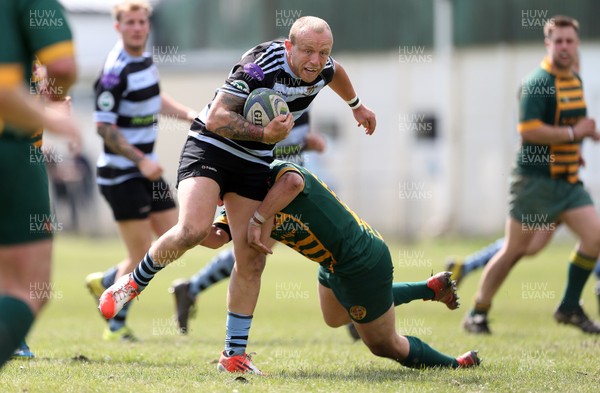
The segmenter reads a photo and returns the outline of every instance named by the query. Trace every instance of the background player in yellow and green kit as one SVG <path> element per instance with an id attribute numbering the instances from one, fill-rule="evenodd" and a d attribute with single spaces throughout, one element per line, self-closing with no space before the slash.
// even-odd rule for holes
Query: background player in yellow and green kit
<path id="1" fill-rule="evenodd" d="M 319 297 L 324 320 L 329 326 L 338 327 L 353 321 L 364 342 L 375 355 L 393 359 L 408 367 L 469 367 L 479 365 L 479 360 L 475 351 L 470 351 L 456 358 L 442 354 L 415 337 L 397 335 L 395 328 L 394 306 L 418 299 L 442 301 L 452 310 L 458 307 L 454 284 L 449 278 L 449 272 L 439 273 L 425 281 L 413 283 L 393 283 L 393 265 L 388 248 L 379 233 L 362 220 L 347 206 L 321 181 L 306 169 L 288 162 L 274 161 L 271 165 L 271 181 L 273 185 L 249 222 L 248 243 L 260 252 L 271 253 L 270 249 L 260 242 L 263 230 L 271 231 L 271 237 L 292 248 L 311 260 L 319 263 Z M 217 247 L 229 240 L 229 236 L 215 226 L 211 235 L 202 245 Z M 226 346 L 240 347 L 247 340 L 237 341 L 235 331 Z M 261 374 L 259 369 L 252 365 L 245 372 Z M 220 371 L 230 370 L 227 364 L 222 366 L 223 355 L 219 364 Z M 245 364 L 240 364 L 236 371 L 243 372 Z M 135 292 L 129 300 L 133 299 L 140 292 Z M 110 293 L 112 286 L 105 294 Z"/>
<path id="2" fill-rule="evenodd" d="M 587 333 L 600 334 L 600 326 L 588 318 L 579 303 L 582 291 L 600 253 L 600 220 L 590 197 L 578 176 L 581 159 L 581 143 L 584 138 L 600 139 L 594 120 L 586 117 L 586 106 L 580 77 L 572 71 L 574 63 L 577 59 L 579 23 L 567 16 L 555 16 L 544 26 L 545 42 L 548 55 L 537 69 L 525 79 L 521 93 L 519 123 L 518 127 L 522 140 L 510 186 L 510 215 L 506 223 L 506 240 L 500 251 L 487 264 L 480 281 L 474 307 L 465 318 L 463 326 L 470 333 L 490 333 L 487 317 L 494 296 L 511 269 L 526 253 L 537 233 L 552 229 L 556 222 L 564 223 L 578 236 L 579 242 L 569 261 L 567 285 L 561 302 L 553 317 L 559 322 L 573 325 Z"/>
<path id="3" fill-rule="evenodd" d="M 14 114 L 4 114 L 6 121 L 0 122 L 0 177 L 3 187 L 0 200 L 0 366 L 6 362 L 25 337 L 38 313 L 50 296 L 50 278 L 52 243 L 52 225 L 45 222 L 51 220 L 46 168 L 41 149 L 32 145 L 32 137 L 42 125 L 59 134 L 78 140 L 79 130 L 66 116 L 50 111 L 46 112 L 29 97 L 23 96 L 23 86 L 31 81 L 32 62 L 36 59 L 44 66 L 55 87 L 48 99 L 56 101 L 63 100 L 76 75 L 73 46 L 70 30 L 60 5 L 54 0 L 16 0 L 0 2 L 0 34 L 2 41 L 0 48 L 0 84 L 13 90 L 22 111 L 23 119 Z"/>

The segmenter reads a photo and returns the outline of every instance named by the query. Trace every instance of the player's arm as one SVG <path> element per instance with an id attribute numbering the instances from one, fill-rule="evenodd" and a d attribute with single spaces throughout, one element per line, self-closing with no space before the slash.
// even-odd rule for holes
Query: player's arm
<path id="1" fill-rule="evenodd" d="M 225 210 L 222 210 L 213 223 L 209 235 L 199 244 L 205 247 L 213 249 L 218 249 L 223 245 L 227 243 L 232 240 L 231 232 Z"/>
<path id="2" fill-rule="evenodd" d="M 50 94 L 44 95 L 52 101 L 63 101 L 67 96 L 69 90 L 76 80 L 77 76 L 77 70 L 75 60 L 73 56 L 68 56 L 55 59 L 45 64 L 47 78 L 53 82 L 52 86 L 57 88 L 52 89 Z"/>
<path id="3" fill-rule="evenodd" d="M 543 145 L 547 145 L 563 143 L 567 143 L 573 141 L 580 141 L 586 137 L 590 137 L 595 140 L 600 140 L 600 135 L 596 130 L 596 125 L 594 120 L 589 118 L 582 118 L 573 127 L 565 126 L 554 126 L 543 123 L 541 120 L 532 120 L 525 122 L 519 123 L 519 131 L 523 140 L 530 143 Z"/>
<path id="4" fill-rule="evenodd" d="M 183 121 L 193 121 L 198 112 L 178 102 L 174 99 L 165 93 L 161 93 L 161 115 L 174 116 Z"/>
<path id="5" fill-rule="evenodd" d="M 275 215 L 277 213 L 282 210 L 300 194 L 304 188 L 304 178 L 300 173 L 294 170 L 290 170 L 282 174 L 275 182 L 259 206 L 256 211 L 267 220 L 272 219 Z"/>
<path id="6" fill-rule="evenodd" d="M 143 152 L 127 142 L 127 141 L 117 126 L 109 123 L 97 122 L 97 132 L 103 139 L 106 146 L 114 153 L 122 156 L 134 162 L 144 176 L 150 180 L 158 180 L 162 173 L 162 169 L 159 164 L 146 157 Z"/>
<path id="7" fill-rule="evenodd" d="M 217 249 L 221 247 L 225 244 L 231 241 L 231 236 L 229 231 L 223 229 L 215 223 L 211 227 L 210 233 L 199 245 L 212 249 Z"/>
<path id="8" fill-rule="evenodd" d="M 33 135 L 38 129 L 42 127 L 44 111 L 42 106 L 29 97 L 21 87 L 8 87 L 0 85 L 0 117 L 4 122 L 9 123 L 17 127 L 19 132 L 21 132 L 25 135 Z"/>
<path id="9" fill-rule="evenodd" d="M 72 118 L 66 111 L 58 109 L 54 105 L 46 108 L 40 103 L 32 98 L 21 88 L 12 88 L 0 87 L 0 117 L 4 123 L 9 123 L 17 128 L 13 129 L 25 136 L 29 136 L 34 134 L 42 127 L 58 135 L 70 138 L 73 142 L 78 143 L 80 138 L 80 132 L 79 127 Z M 0 134 L 2 127 L 0 123 Z"/>
<path id="10" fill-rule="evenodd" d="M 252 124 L 242 116 L 245 99 L 234 95 L 223 92 L 219 92 L 213 101 L 207 115 L 206 125 L 207 129 L 214 133 L 230 139 L 239 140 L 262 142 L 269 144 L 273 144 L 285 138 L 293 126 L 293 118 L 291 114 L 278 116 L 265 127 Z"/>
<path id="11" fill-rule="evenodd" d="M 352 111 L 358 126 L 364 126 L 366 134 L 371 135 L 375 131 L 376 125 L 376 118 L 374 112 L 361 103 L 355 91 L 348 75 L 342 65 L 334 61 L 335 69 L 332 81 L 329 84 L 330 88 L 352 107 Z"/>
<path id="12" fill-rule="evenodd" d="M 518 130 L 523 141 L 536 144 L 546 145 L 567 143 L 573 141 L 580 141 L 586 137 L 590 137 L 597 141 L 599 135 L 596 131 L 596 126 L 594 120 L 587 118 L 580 119 L 574 126 L 556 126 L 545 123 L 542 119 L 547 118 L 547 112 L 549 107 L 554 104 L 555 97 L 549 96 L 540 96 L 536 94 L 525 94 L 526 92 L 535 91 L 536 85 L 530 85 L 526 83 L 522 87 L 523 94 L 520 95 L 519 104 L 519 117 Z M 529 83 L 539 83 L 532 79 Z"/>
<path id="13" fill-rule="evenodd" d="M 272 254 L 272 250 L 265 245 L 260 241 L 262 229 L 271 230 L 274 215 L 283 209 L 287 206 L 303 191 L 305 183 L 303 176 L 298 172 L 293 170 L 289 170 L 280 175 L 273 186 L 269 191 L 250 220 L 248 230 L 248 242 L 250 246 L 259 251 L 265 253 Z"/>

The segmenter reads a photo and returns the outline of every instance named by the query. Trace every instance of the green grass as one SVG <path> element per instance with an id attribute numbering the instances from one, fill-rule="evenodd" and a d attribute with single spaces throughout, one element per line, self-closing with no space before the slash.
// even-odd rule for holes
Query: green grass
<path id="1" fill-rule="evenodd" d="M 197 317 L 191 320 L 191 332 L 186 336 L 178 336 L 173 319 L 173 300 L 167 289 L 174 278 L 192 276 L 215 252 L 197 248 L 160 273 L 131 309 L 128 324 L 143 341 L 136 344 L 108 343 L 100 339 L 104 325 L 83 283 L 86 274 L 108 268 L 123 257 L 124 249 L 118 240 L 58 237 L 55 247 L 52 299 L 30 333 L 28 341 L 37 357 L 32 361 L 10 361 L 0 373 L 0 392 L 182 392 L 186 391 L 247 392 L 478 392 L 597 392 L 600 381 L 599 354 L 600 340 L 553 322 L 552 313 L 564 290 L 567 258 L 573 243 L 554 244 L 536 257 L 523 260 L 512 273 L 496 298 L 491 315 L 493 335 L 489 337 L 470 336 L 461 331 L 460 322 L 472 300 L 479 274 L 468 277 L 458 290 L 464 302 L 462 308 L 453 312 L 441 304 L 418 301 L 396 308 L 398 329 L 419 337 L 444 353 L 459 355 L 470 349 L 479 349 L 483 362 L 481 368 L 464 370 L 411 370 L 387 359 L 375 358 L 362 343 L 352 343 L 345 330 L 328 328 L 322 321 L 318 304 L 315 265 L 281 245 L 276 248 L 264 274 L 261 295 L 251 331 L 249 350 L 258 353 L 253 357 L 257 366 L 270 374 L 266 377 L 248 376 L 245 383 L 234 380 L 233 376 L 217 372 L 216 363 L 224 340 L 226 283 L 220 283 L 199 297 Z M 443 268 L 443 261 L 450 254 L 464 255 L 477 249 L 488 241 L 444 240 L 392 247 L 396 280 L 420 280 Z M 583 292 L 588 313 L 597 318 L 597 306 L 590 281 Z"/>

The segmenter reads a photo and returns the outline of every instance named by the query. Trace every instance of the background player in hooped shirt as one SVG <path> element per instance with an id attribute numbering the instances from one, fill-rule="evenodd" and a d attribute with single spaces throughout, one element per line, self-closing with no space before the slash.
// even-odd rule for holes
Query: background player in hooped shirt
<path id="1" fill-rule="evenodd" d="M 306 16 L 295 21 L 290 30 L 289 39 L 263 43 L 245 53 L 240 62 L 233 67 L 225 84 L 220 88 L 212 101 L 194 121 L 182 153 L 178 176 L 178 195 L 181 211 L 177 225 L 156 241 L 131 276 L 118 281 L 104 292 L 100 300 L 100 307 L 105 316 L 110 316 L 148 283 L 159 270 L 205 239 L 210 233 L 215 209 L 221 197 L 224 202 L 232 232 L 236 264 L 232 274 L 228 291 L 228 311 L 225 345 L 220 361 L 227 371 L 238 371 L 252 364 L 245 354 L 248 335 L 260 288 L 260 278 L 265 265 L 265 256 L 247 245 L 247 228 L 249 220 L 268 190 L 267 182 L 274 144 L 287 136 L 293 125 L 292 115 L 278 116 L 266 126 L 253 125 L 242 116 L 244 103 L 250 92 L 261 87 L 271 88 L 282 94 L 295 118 L 299 117 L 309 106 L 321 89 L 328 85 L 349 104 L 356 122 L 370 135 L 375 131 L 376 123 L 375 114 L 361 103 L 345 70 L 330 55 L 333 44 L 333 36 L 328 23 L 318 17 Z M 265 232 L 263 242 L 270 235 Z"/>
<path id="2" fill-rule="evenodd" d="M 132 271 L 150 246 L 154 238 L 163 234 L 177 222 L 177 210 L 168 185 L 161 177 L 162 169 L 154 152 L 154 145 L 156 141 L 158 114 L 169 115 L 190 123 L 198 112 L 175 101 L 160 90 L 158 71 L 150 53 L 144 51 L 150 31 L 151 6 L 144 0 L 129 0 L 116 5 L 113 9 L 114 26 L 121 38 L 109 54 L 100 77 L 95 83 L 96 107 L 94 115 L 99 135 L 103 137 L 104 149 L 97 162 L 97 182 L 101 192 L 109 204 L 128 252 L 127 258 L 118 265 L 104 272 L 92 273 L 86 277 L 86 284 L 96 299 L 119 277 Z M 126 323 L 127 308 L 110 320 L 102 336 L 107 340 L 136 340 Z"/>

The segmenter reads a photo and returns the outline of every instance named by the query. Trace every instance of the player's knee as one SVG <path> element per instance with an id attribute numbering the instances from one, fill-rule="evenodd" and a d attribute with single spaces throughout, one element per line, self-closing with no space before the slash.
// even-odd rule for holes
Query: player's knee
<path id="1" fill-rule="evenodd" d="M 339 320 L 334 319 L 324 316 L 324 321 L 327 326 L 333 328 L 337 328 L 343 325 L 339 322 Z"/>
<path id="2" fill-rule="evenodd" d="M 261 274 L 264 269 L 266 262 L 266 256 L 248 247 L 241 249 L 238 247 L 234 252 L 235 257 L 238 267 L 238 269 L 253 275 Z"/>
<path id="3" fill-rule="evenodd" d="M 184 225 L 178 226 L 177 234 L 177 238 L 180 244 L 180 246 L 186 249 L 190 249 L 200 243 L 208 236 L 209 232 L 209 228 L 202 228 Z"/>
<path id="4" fill-rule="evenodd" d="M 586 235 L 581 238 L 581 247 L 587 250 L 593 251 L 593 253 L 597 253 L 600 252 L 600 233 L 593 233 L 589 232 L 591 233 L 586 233 Z M 593 256 L 595 255 L 591 255 L 589 256 Z"/>
<path id="5" fill-rule="evenodd" d="M 337 328 L 345 325 L 350 322 L 350 318 L 346 315 L 333 315 L 323 312 L 323 318 L 326 325 L 333 328 Z"/>

